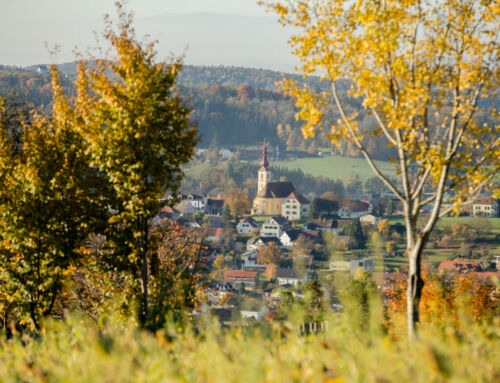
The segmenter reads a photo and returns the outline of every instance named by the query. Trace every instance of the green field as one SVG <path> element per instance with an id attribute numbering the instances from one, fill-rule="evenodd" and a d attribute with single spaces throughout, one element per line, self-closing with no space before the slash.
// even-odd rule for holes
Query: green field
<path id="1" fill-rule="evenodd" d="M 306 173 L 316 176 L 321 176 L 333 179 L 339 178 L 346 180 L 353 174 L 358 174 L 363 181 L 375 175 L 364 158 L 359 158 L 346 157 L 338 156 L 328 156 L 319 158 L 303 158 L 290 161 L 283 161 L 272 164 L 276 166 L 281 166 L 290 169 L 299 169 Z M 396 176 L 396 169 L 395 165 L 385 161 L 375 161 L 375 163 L 384 174 L 391 176 Z"/>
<path id="2" fill-rule="evenodd" d="M 446 226 L 452 226 L 458 223 L 464 223 L 470 226 L 474 226 L 474 220 L 478 218 L 468 217 L 443 217 L 438 220 L 437 224 L 437 228 L 442 228 Z M 491 230 L 490 228 L 491 233 L 500 233 L 500 218 L 479 218 L 486 221 L 491 225 Z M 402 216 L 396 216 L 389 218 L 391 224 L 399 223 L 404 224 L 404 220 Z"/>

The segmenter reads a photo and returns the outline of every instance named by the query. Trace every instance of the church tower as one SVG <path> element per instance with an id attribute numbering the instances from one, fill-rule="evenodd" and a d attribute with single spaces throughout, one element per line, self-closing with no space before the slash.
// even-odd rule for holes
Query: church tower
<path id="1" fill-rule="evenodd" d="M 270 180 L 271 176 L 271 172 L 268 168 L 269 164 L 267 158 L 267 154 L 266 143 L 264 143 L 262 154 L 261 168 L 259 169 L 258 174 L 258 188 L 257 192 L 258 194 L 264 189 L 266 185 Z"/>

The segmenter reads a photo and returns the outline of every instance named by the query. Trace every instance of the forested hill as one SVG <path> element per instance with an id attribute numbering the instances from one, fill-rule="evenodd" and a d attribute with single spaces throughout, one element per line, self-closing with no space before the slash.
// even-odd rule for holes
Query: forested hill
<path id="1" fill-rule="evenodd" d="M 288 145 L 289 149 L 298 149 L 300 144 L 305 145 L 299 134 L 299 123 L 295 118 L 296 109 L 291 99 L 283 96 L 276 83 L 284 77 L 282 73 L 269 70 L 234 67 L 191 66 L 187 65 L 179 76 L 179 89 L 189 100 L 189 104 L 193 109 L 193 119 L 198 123 L 202 147 L 217 146 L 253 145 L 267 139 L 270 143 L 287 145 L 287 137 L 278 137 L 277 127 L 280 123 L 284 128 L 289 124 L 295 138 Z M 13 92 L 24 101 L 28 101 L 37 106 L 48 106 L 51 101 L 49 73 L 45 65 L 38 65 L 27 68 L 0 67 L 0 96 L 5 96 Z M 73 92 L 71 81 L 75 75 L 75 63 L 66 63 L 59 66 L 63 79 L 63 83 L 69 92 Z M 304 79 L 300 76 L 287 74 L 317 90 L 321 85 L 317 76 Z M 323 137 L 317 137 L 315 146 L 320 146 Z M 360 107 L 353 101 L 352 106 L 356 109 Z"/>
<path id="2" fill-rule="evenodd" d="M 300 123 L 295 118 L 296 109 L 292 100 L 283 96 L 276 83 L 282 79 L 284 75 L 276 71 L 238 67 L 212 66 L 186 66 L 179 76 L 179 87 L 193 109 L 192 117 L 198 124 L 201 140 L 200 147 L 246 146 L 260 143 L 264 140 L 288 150 L 309 150 L 313 152 L 319 147 L 328 146 L 328 141 L 325 132 L 320 132 L 314 139 L 304 140 L 300 132 Z M 6 96 L 14 92 L 18 100 L 31 103 L 36 107 L 47 107 L 51 101 L 50 76 L 45 65 L 22 68 L 0 66 L 0 96 Z M 354 99 L 346 94 L 347 84 L 341 84 L 340 91 L 348 113 L 358 111 L 361 129 L 372 129 L 375 122 L 362 108 L 359 100 Z M 75 62 L 59 65 L 63 84 L 68 92 L 72 92 L 72 81 L 75 75 Z M 374 138 L 364 144 L 377 159 L 386 159 L 392 152 Z M 315 90 L 324 86 L 315 76 L 304 78 L 296 75 L 286 74 L 300 83 L 306 84 Z M 357 152 L 346 146 L 342 145 L 331 149 L 339 155 L 352 155 Z M 486 122 L 494 123 L 486 112 L 487 108 L 480 108 L 477 114 L 480 123 Z M 330 121 L 336 122 L 340 116 L 333 113 L 328 117 Z"/>

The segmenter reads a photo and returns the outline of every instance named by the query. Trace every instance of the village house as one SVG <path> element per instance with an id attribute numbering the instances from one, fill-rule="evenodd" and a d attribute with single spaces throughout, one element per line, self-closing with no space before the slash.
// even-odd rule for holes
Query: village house
<path id="1" fill-rule="evenodd" d="M 234 270 L 229 270 L 224 272 L 224 280 L 234 285 L 234 286 L 241 285 L 248 287 L 253 287 L 256 285 L 258 278 L 258 273 L 254 271 Z"/>
<path id="2" fill-rule="evenodd" d="M 202 232 L 204 236 L 204 242 L 211 245 L 215 245 L 220 243 L 222 239 L 223 232 L 223 228 L 215 228 L 212 227 L 208 228 L 202 228 Z"/>
<path id="3" fill-rule="evenodd" d="M 277 237 L 252 237 L 254 238 L 250 238 L 247 242 L 246 247 L 248 251 L 256 250 L 261 246 L 266 245 L 273 242 L 274 243 L 280 247 L 282 247 L 282 243 L 280 241 Z"/>
<path id="4" fill-rule="evenodd" d="M 378 215 L 374 213 L 369 213 L 364 215 L 359 218 L 361 224 L 368 224 L 374 226 L 378 224 L 381 220 L 381 216 Z"/>
<path id="5" fill-rule="evenodd" d="M 329 264 L 329 270 L 332 271 L 348 271 L 350 268 L 350 262 L 348 261 L 330 261 Z"/>
<path id="6" fill-rule="evenodd" d="M 283 200 L 281 208 L 281 215 L 285 217 L 289 220 L 299 220 L 307 218 L 309 214 L 310 205 L 310 201 L 300 193 L 294 190 L 288 197 Z"/>
<path id="7" fill-rule="evenodd" d="M 300 283 L 305 283 L 308 279 L 308 271 L 304 272 L 303 275 L 299 276 L 296 270 L 292 268 L 279 268 L 277 271 L 277 278 L 279 286 L 287 285 L 296 286 Z"/>
<path id="8" fill-rule="evenodd" d="M 258 261 L 258 255 L 256 250 L 250 250 L 252 251 L 248 251 L 242 255 L 244 262 L 243 268 L 246 269 L 262 268 L 262 269 L 266 268 L 266 264 L 259 264 Z"/>
<path id="9" fill-rule="evenodd" d="M 299 229 L 289 229 L 283 231 L 280 237 L 280 240 L 282 244 L 285 248 L 290 249 L 294 246 L 296 242 L 301 235 L 305 237 L 314 241 L 318 240 L 317 239 L 317 236 L 315 236 L 307 231 Z"/>
<path id="10" fill-rule="evenodd" d="M 242 309 L 240 310 L 240 314 L 242 319 L 248 319 L 252 318 L 259 321 L 263 320 L 265 318 L 265 314 L 269 312 L 269 308 L 262 302 L 252 302 L 248 304 L 244 301 L 242 304 Z"/>
<path id="11" fill-rule="evenodd" d="M 350 271 L 352 275 L 354 275 L 358 269 L 362 269 L 365 272 L 369 273 L 373 272 L 375 268 L 374 265 L 374 260 L 371 258 L 362 258 L 358 259 L 355 259 L 351 260 L 350 265 Z"/>
<path id="12" fill-rule="evenodd" d="M 372 212 L 372 205 L 368 201 L 354 200 L 345 200 L 341 202 L 341 206 L 338 211 L 338 217 L 345 219 L 351 219 L 358 218 L 364 215 Z"/>
<path id="13" fill-rule="evenodd" d="M 307 223 L 303 228 L 307 230 L 313 230 L 323 232 L 338 232 L 337 227 L 337 221 L 333 219 L 321 219 L 317 220 L 314 220 L 310 222 Z"/>
<path id="14" fill-rule="evenodd" d="M 206 197 L 204 201 L 204 214 L 209 215 L 222 215 L 223 208 L 224 204 L 224 202 L 223 198 L 217 197 Z"/>
<path id="15" fill-rule="evenodd" d="M 445 260 L 440 263 L 438 267 L 439 273 L 448 272 L 453 271 L 451 272 L 466 273 L 478 272 L 482 270 L 479 262 L 475 262 L 466 260 L 453 259 L 455 260 Z"/>
<path id="16" fill-rule="evenodd" d="M 260 230 L 260 237 L 275 237 L 280 238 L 283 231 L 289 228 L 289 223 L 287 219 L 283 217 L 279 216 L 275 216 L 269 218 L 265 221 L 263 223 Z"/>
<path id="17" fill-rule="evenodd" d="M 499 213 L 499 205 L 498 200 L 491 197 L 486 197 L 477 197 L 473 202 L 472 208 L 473 208 L 472 212 L 474 217 L 498 217 Z"/>
<path id="18" fill-rule="evenodd" d="M 256 221 L 251 217 L 245 217 L 247 218 L 240 219 L 236 227 L 237 233 L 240 234 L 246 235 L 250 234 L 252 230 L 258 228 L 258 225 Z"/>

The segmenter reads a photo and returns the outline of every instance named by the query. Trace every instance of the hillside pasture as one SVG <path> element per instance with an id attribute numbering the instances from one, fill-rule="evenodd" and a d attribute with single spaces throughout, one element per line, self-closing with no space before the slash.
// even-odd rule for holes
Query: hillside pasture
<path id="1" fill-rule="evenodd" d="M 299 169 L 308 174 L 335 179 L 339 178 L 346 183 L 350 176 L 358 174 L 363 182 L 367 179 L 375 176 L 365 159 L 361 158 L 346 157 L 332 155 L 318 158 L 313 157 L 303 158 L 287 161 L 283 161 L 271 164 L 275 166 L 281 166 L 290 169 Z M 375 161 L 375 163 L 384 174 L 391 177 L 396 175 L 396 165 L 385 161 Z"/>

